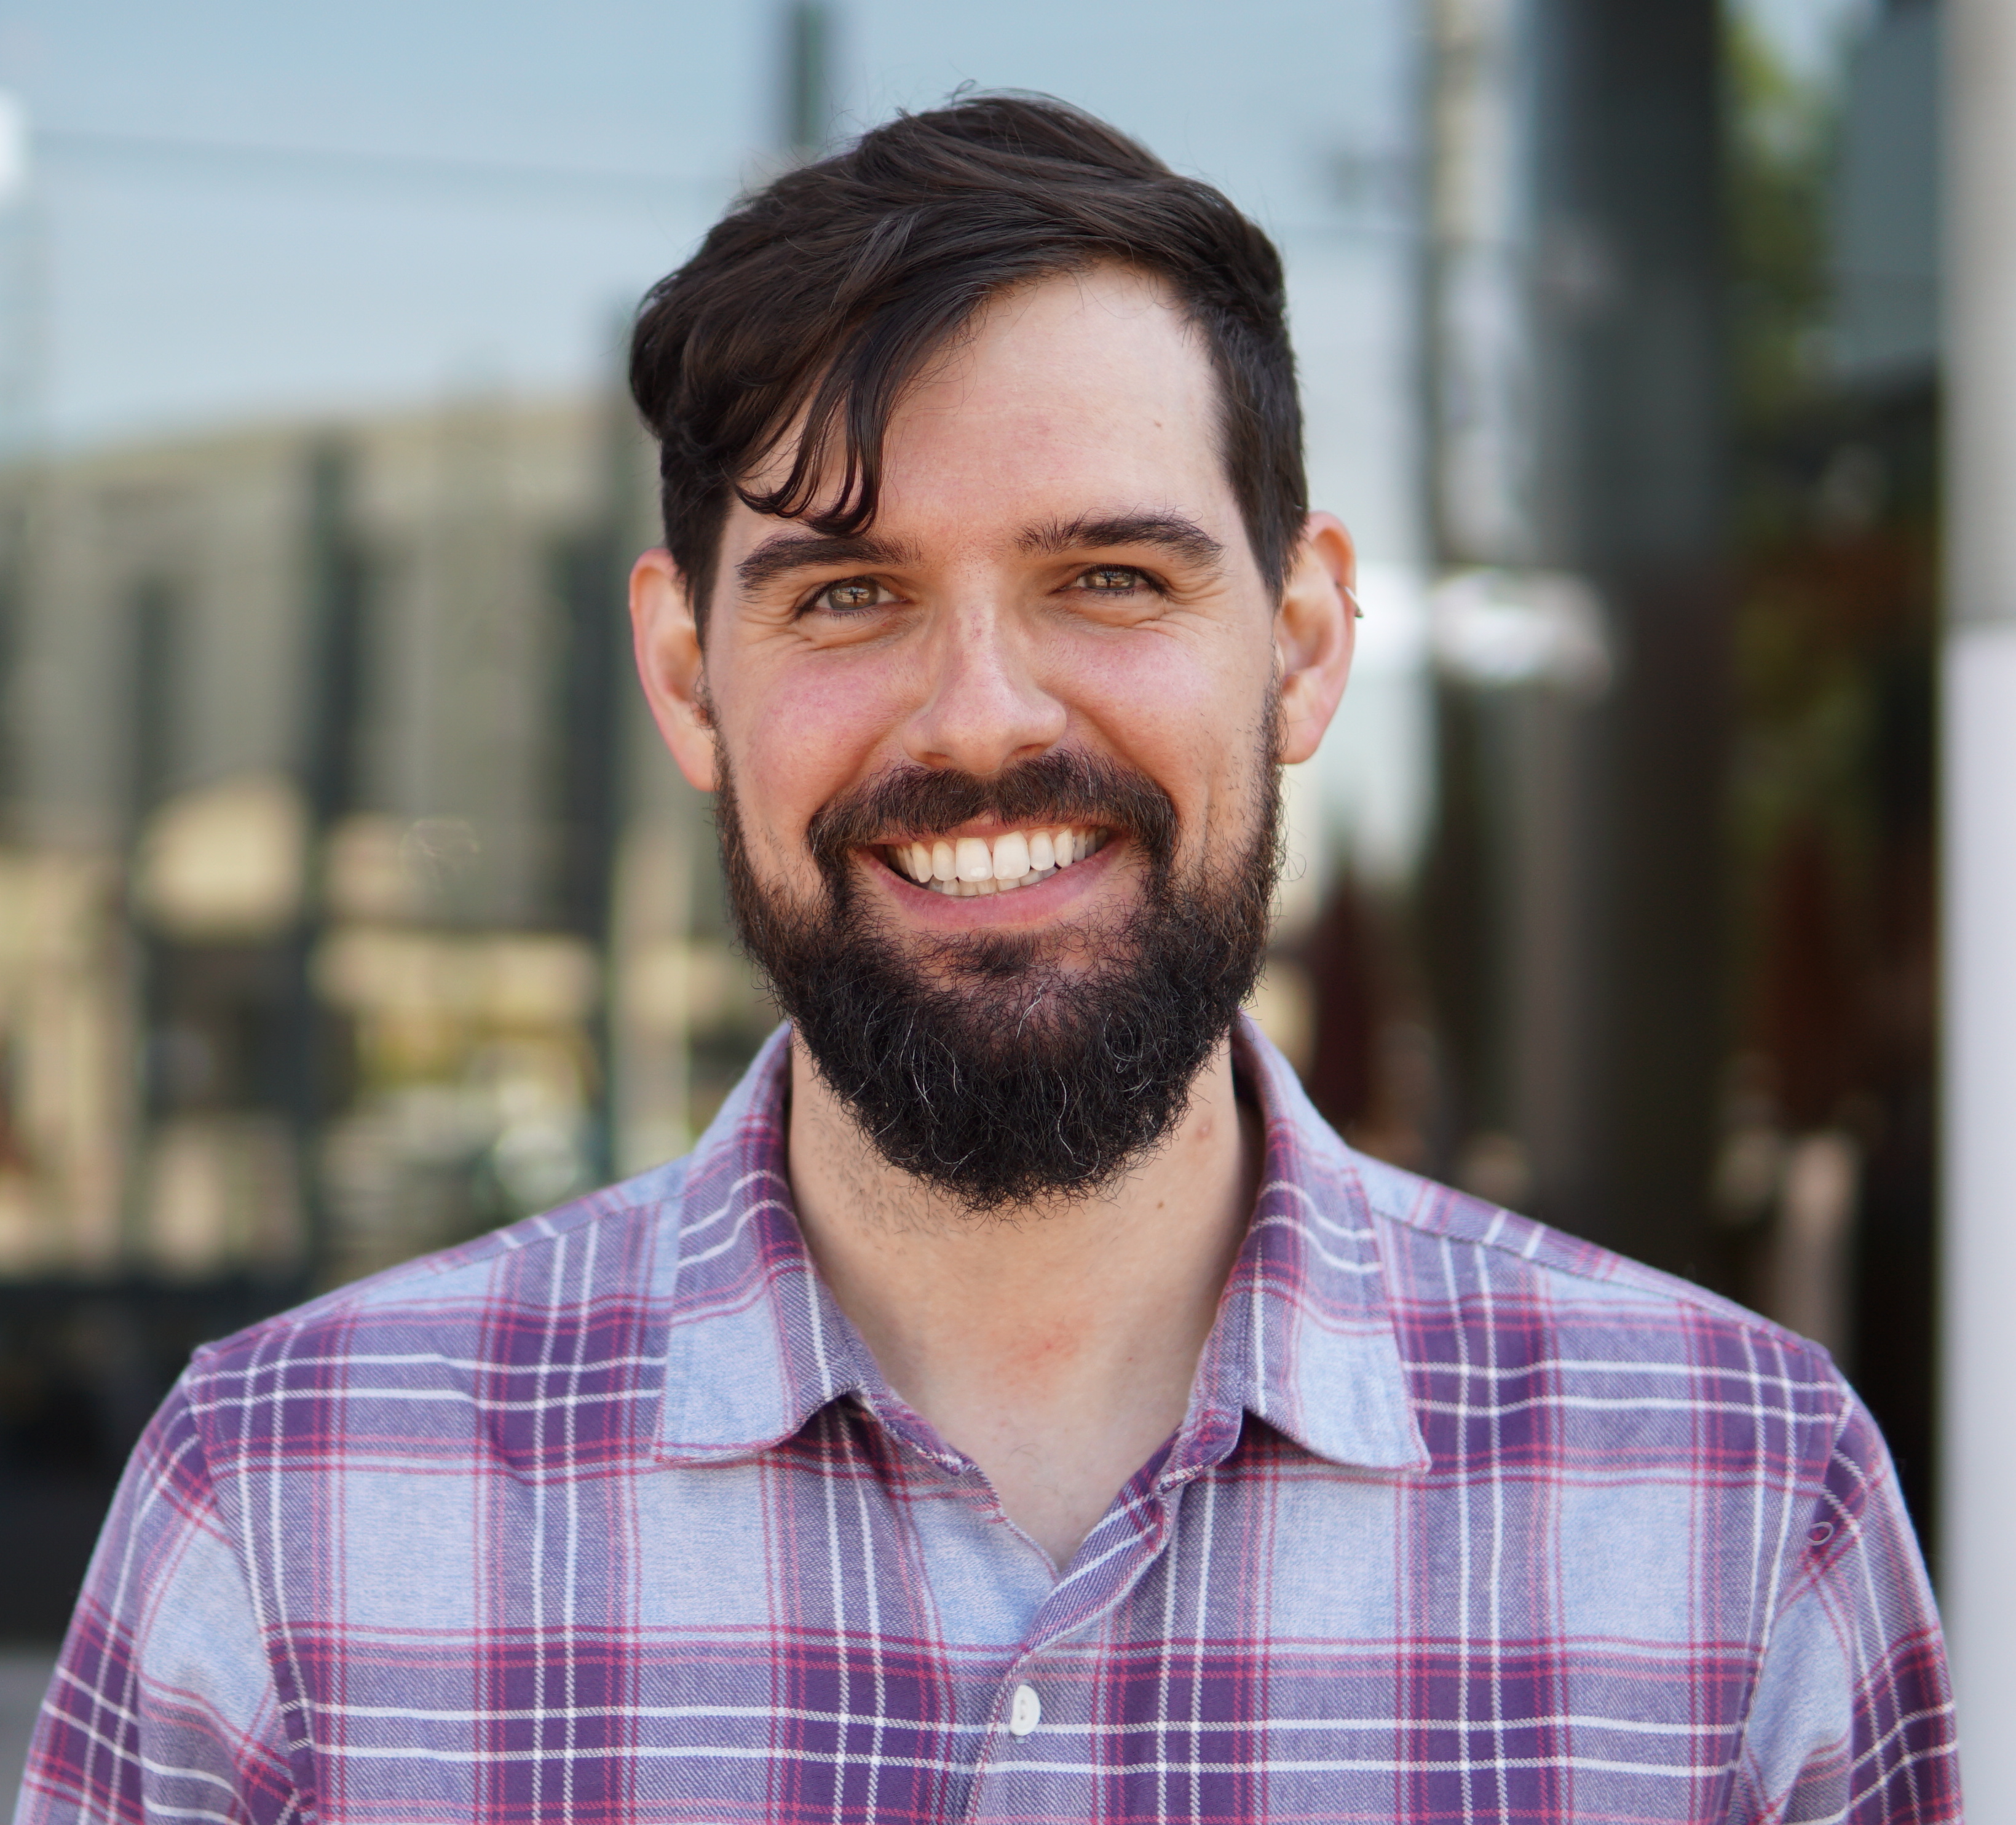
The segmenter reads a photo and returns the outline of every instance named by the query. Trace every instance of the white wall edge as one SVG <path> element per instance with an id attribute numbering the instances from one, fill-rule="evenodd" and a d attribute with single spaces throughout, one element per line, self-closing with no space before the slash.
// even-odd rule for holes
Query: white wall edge
<path id="1" fill-rule="evenodd" d="M 1959 1704 L 1962 1773 L 1972 1818 L 2016 1820 L 2016 620 L 1958 625 L 1946 637 L 1942 703 L 1943 1169 L 1940 1593 Z"/>

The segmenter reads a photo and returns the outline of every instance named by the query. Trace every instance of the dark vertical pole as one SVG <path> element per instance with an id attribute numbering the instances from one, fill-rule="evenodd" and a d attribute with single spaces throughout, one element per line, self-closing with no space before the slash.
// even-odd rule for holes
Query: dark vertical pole
<path id="1" fill-rule="evenodd" d="M 22 650 L 27 605 L 28 491 L 26 477 L 18 471 L 0 485 L 0 706 L 5 706 L 0 715 L 0 805 L 11 801 L 23 784 L 20 734 L 16 723 L 17 694 L 13 686 Z"/>
<path id="2" fill-rule="evenodd" d="M 832 45 L 832 13 L 825 0 L 792 0 L 785 9 L 782 136 L 787 150 L 801 157 L 815 157 L 826 145 L 832 126 L 830 61 Z"/>
<path id="3" fill-rule="evenodd" d="M 178 590 L 165 578 L 148 575 L 135 584 L 130 598 L 127 820 L 129 862 L 137 863 L 149 816 L 164 796 L 174 765 L 175 723 L 181 686 L 182 606 Z M 146 1132 L 163 1112 L 162 1042 L 172 985 L 168 980 L 172 963 L 167 946 L 144 920 L 134 925 L 137 1001 L 141 1024 L 138 1064 L 142 1133 L 134 1157 L 145 1161 Z M 132 1193 L 137 1200 L 142 1189 L 136 1183 Z"/>
<path id="4" fill-rule="evenodd" d="M 307 455 L 307 517 L 304 554 L 308 671 L 303 783 L 312 822 L 319 833 L 355 806 L 360 758 L 358 722 L 363 708 L 366 563 L 351 520 L 356 456 L 345 442 L 330 437 L 312 445 Z"/>
<path id="5" fill-rule="evenodd" d="M 369 611 L 369 570 L 365 552 L 354 523 L 356 453 L 345 441 L 333 437 L 312 442 L 305 453 L 301 581 L 304 609 L 303 738 L 298 765 L 308 815 L 308 880 L 301 923 L 293 941 L 283 1042 L 283 1101 L 295 1134 L 302 1209 L 308 1222 L 310 1262 L 319 1259 L 325 1226 L 319 1159 L 323 1128 L 338 1100 L 337 1034 L 313 988 L 312 961 L 328 916 L 320 870 L 330 829 L 358 804 Z"/>
<path id="6" fill-rule="evenodd" d="M 1572 734 L 1552 776 L 1571 797 L 1562 850 L 1568 892 L 1593 936 L 1559 1044 L 1565 1096 L 1580 1110 L 1581 1161 L 1549 1198 L 1550 1215 L 1593 1238 L 1682 1272 L 1702 1269 L 1721 1032 L 1719 823 L 1725 713 L 1724 448 L 1718 165 L 1718 12 L 1713 0 L 1536 0 L 1536 237 L 1534 279 L 1546 412 L 1538 499 L 1542 561 L 1589 577 L 1604 596 L 1621 652 L 1615 687 Z"/>
<path id="7" fill-rule="evenodd" d="M 129 830 L 136 839 L 162 795 L 173 765 L 173 725 L 180 681 L 180 607 L 175 587 L 164 578 L 149 575 L 135 585 L 131 599 L 128 808 Z"/>

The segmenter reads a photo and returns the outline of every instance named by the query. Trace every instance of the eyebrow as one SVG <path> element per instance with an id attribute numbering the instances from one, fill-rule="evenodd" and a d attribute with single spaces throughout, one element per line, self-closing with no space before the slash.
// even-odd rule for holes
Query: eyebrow
<path id="1" fill-rule="evenodd" d="M 1222 545 L 1196 523 L 1180 515 L 1167 513 L 1146 513 L 1054 521 L 1028 529 L 1017 540 L 1019 549 L 1028 556 L 1047 556 L 1088 548 L 1143 545 L 1161 549 L 1172 556 L 1201 567 L 1215 567 L 1225 556 Z"/>
<path id="2" fill-rule="evenodd" d="M 1194 522 L 1175 513 L 1143 513 L 1050 521 L 1025 530 L 1017 540 L 1017 548 L 1026 556 L 1049 556 L 1078 549 L 1136 545 L 1154 546 L 1200 567 L 1215 567 L 1225 554 L 1222 544 Z M 736 577 L 743 590 L 753 590 L 776 578 L 797 571 L 856 564 L 871 568 L 895 568 L 916 563 L 916 553 L 907 545 L 869 534 L 848 536 L 821 535 L 804 531 L 786 531 L 769 535 L 736 564 Z"/>
<path id="3" fill-rule="evenodd" d="M 915 562 L 915 554 L 909 547 L 870 535 L 843 537 L 801 531 L 782 531 L 767 538 L 736 563 L 736 574 L 741 588 L 751 590 L 776 578 L 800 570 L 854 564 L 874 568 L 898 567 Z"/>

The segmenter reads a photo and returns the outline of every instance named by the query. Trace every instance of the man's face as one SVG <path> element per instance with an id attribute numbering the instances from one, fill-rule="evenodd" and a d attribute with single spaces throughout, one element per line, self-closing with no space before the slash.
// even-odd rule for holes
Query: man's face
<path id="1" fill-rule="evenodd" d="M 656 689 L 653 704 L 694 783 L 720 788 L 724 848 L 740 925 L 819 1068 L 897 1162 L 982 1204 L 1102 1183 L 1165 1129 L 1258 967 L 1273 873 L 1280 628 L 1218 452 L 1216 386 L 1205 351 L 1154 281 L 1104 268 L 1025 288 L 998 302 L 899 407 L 888 428 L 880 509 L 867 533 L 844 541 L 732 506 L 707 614 L 704 692 L 712 752 Z M 1057 1130 L 1055 1157 L 1028 1163 L 1030 1125 Z M 639 612 L 646 686 L 668 667 Z M 1069 1130 L 1090 1097 L 1111 1134 Z M 948 1109 L 994 1096 L 977 1127 Z M 1024 1163 L 974 1160 L 1006 1148 Z"/>

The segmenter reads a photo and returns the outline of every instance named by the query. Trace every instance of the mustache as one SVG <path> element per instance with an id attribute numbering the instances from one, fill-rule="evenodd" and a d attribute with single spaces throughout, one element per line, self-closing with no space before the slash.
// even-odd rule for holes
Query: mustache
<path id="1" fill-rule="evenodd" d="M 1053 750 L 987 776 L 909 765 L 892 769 L 822 806 L 808 826 L 808 844 L 817 863 L 830 880 L 844 872 L 850 851 L 869 844 L 933 835 L 971 820 L 992 819 L 1006 825 L 1093 824 L 1116 830 L 1135 841 L 1153 866 L 1165 866 L 1175 849 L 1179 816 L 1168 793 L 1147 776 L 1107 758 L 1075 750 Z"/>

